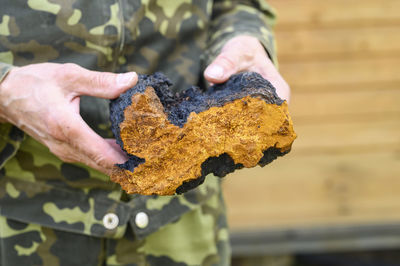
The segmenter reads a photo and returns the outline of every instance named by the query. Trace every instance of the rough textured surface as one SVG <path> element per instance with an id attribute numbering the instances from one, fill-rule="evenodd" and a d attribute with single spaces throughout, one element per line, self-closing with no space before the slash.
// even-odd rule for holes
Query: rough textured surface
<path id="1" fill-rule="evenodd" d="M 271 84 L 256 73 L 243 73 L 232 76 L 226 83 L 213 86 L 205 92 L 193 87 L 178 95 L 172 95 L 168 88 L 171 84 L 164 75 L 157 73 L 151 76 L 140 75 L 138 84 L 110 104 L 112 129 L 119 145 L 129 154 L 130 158 L 127 162 L 115 167 L 110 179 L 118 183 L 129 193 L 168 195 L 184 192 L 201 184 L 207 174 L 212 173 L 221 177 L 237 169 L 245 167 L 263 166 L 289 151 L 296 136 L 287 109 L 287 104 L 277 96 Z"/>

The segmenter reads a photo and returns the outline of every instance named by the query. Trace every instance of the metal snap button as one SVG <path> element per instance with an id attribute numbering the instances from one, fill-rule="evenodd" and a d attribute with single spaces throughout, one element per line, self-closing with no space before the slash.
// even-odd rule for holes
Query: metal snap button
<path id="1" fill-rule="evenodd" d="M 142 229 L 148 226 L 149 222 L 149 218 L 147 214 L 144 212 L 140 212 L 136 214 L 135 218 L 135 222 L 136 226 Z"/>
<path id="2" fill-rule="evenodd" d="M 119 219 L 117 215 L 113 213 L 107 213 L 103 218 L 103 224 L 105 228 L 111 230 L 115 229 L 118 225 L 119 223 Z"/>

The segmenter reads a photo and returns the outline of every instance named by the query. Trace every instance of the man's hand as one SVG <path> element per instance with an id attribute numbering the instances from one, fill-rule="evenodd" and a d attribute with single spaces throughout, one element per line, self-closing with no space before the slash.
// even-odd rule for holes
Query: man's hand
<path id="1" fill-rule="evenodd" d="M 283 99 L 289 100 L 290 94 L 290 89 L 288 85 L 279 73 L 269 58 L 264 48 L 261 44 L 255 37 L 247 36 L 237 36 L 228 41 L 224 46 L 221 52 L 217 57 L 206 69 L 203 76 L 211 83 L 221 83 L 226 81 L 232 75 L 239 72 L 247 71 L 251 71 L 259 73 L 266 79 L 272 83 L 277 90 L 277 94 Z"/>
<path id="2" fill-rule="evenodd" d="M 87 70 L 74 64 L 63 64 L 43 63 L 13 68 L 0 84 L 0 118 L 15 125 L 48 147 L 51 152 L 66 162 L 80 162 L 108 174 L 115 163 L 121 163 L 126 161 L 125 155 L 113 139 L 105 140 L 94 132 L 83 120 L 79 113 L 79 103 L 81 95 L 86 95 L 110 99 L 117 97 L 123 92 L 136 84 L 138 76 L 133 72 L 123 74 L 101 73 Z"/>

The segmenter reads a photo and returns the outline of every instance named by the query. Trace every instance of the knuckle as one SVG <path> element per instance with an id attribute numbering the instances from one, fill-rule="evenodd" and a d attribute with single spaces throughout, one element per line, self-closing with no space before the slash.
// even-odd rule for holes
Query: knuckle
<path id="1" fill-rule="evenodd" d="M 107 86 L 110 82 L 110 76 L 105 73 L 99 73 L 95 72 L 91 74 L 90 80 L 91 84 L 95 87 L 100 87 Z"/>
<path id="2" fill-rule="evenodd" d="M 111 168 L 113 165 L 113 163 L 108 160 L 107 157 L 101 154 L 92 154 L 90 157 L 95 164 L 102 168 L 106 168 L 104 169 Z"/>
<path id="3" fill-rule="evenodd" d="M 219 55 L 218 60 L 218 64 L 220 64 L 226 69 L 228 69 L 232 71 L 236 71 L 239 68 L 238 63 L 232 57 L 225 53 L 223 53 Z"/>
<path id="4" fill-rule="evenodd" d="M 57 156 L 59 159 L 65 162 L 72 163 L 77 161 L 71 153 L 69 152 L 67 147 L 61 143 L 56 143 L 54 144 L 49 146 L 49 148 L 50 152 Z"/>
<path id="5" fill-rule="evenodd" d="M 233 59 L 232 58 L 232 57 L 225 53 L 222 53 L 219 57 L 219 59 L 220 63 L 224 64 L 226 66 L 231 68 L 236 66 L 236 61 L 235 63 Z"/>
<path id="6" fill-rule="evenodd" d="M 77 65 L 73 63 L 64 63 L 66 64 L 62 64 L 63 71 L 67 72 L 68 73 L 76 73 L 78 72 L 80 67 Z"/>
<path id="7" fill-rule="evenodd" d="M 67 81 L 74 81 L 79 74 L 79 66 L 73 63 L 64 63 L 66 64 L 62 64 L 58 65 L 54 74 L 56 78 L 63 81 L 64 83 L 67 79 Z"/>
<path id="8" fill-rule="evenodd" d="M 108 165 L 107 161 L 100 153 L 99 155 L 95 155 L 91 156 L 93 161 L 98 165 L 104 167 Z"/>
<path id="9" fill-rule="evenodd" d="M 248 48 L 244 49 L 243 49 L 240 55 L 240 60 L 243 61 L 247 62 L 249 61 L 253 61 L 255 56 L 255 55 L 252 49 L 246 49 Z"/>

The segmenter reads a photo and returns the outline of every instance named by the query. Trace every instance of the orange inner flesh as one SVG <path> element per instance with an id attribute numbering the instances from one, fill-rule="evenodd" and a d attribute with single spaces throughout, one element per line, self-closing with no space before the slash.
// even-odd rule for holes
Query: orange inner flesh
<path id="1" fill-rule="evenodd" d="M 197 178 L 201 175 L 201 164 L 210 157 L 216 157 L 224 153 L 228 154 L 236 164 L 240 163 L 247 167 L 255 167 L 263 155 L 263 151 L 271 147 L 279 148 L 282 152 L 289 149 L 296 136 L 293 130 L 292 122 L 288 114 L 286 101 L 280 106 L 273 104 L 267 104 L 264 100 L 248 96 L 226 104 L 222 107 L 213 107 L 198 114 L 192 112 L 189 116 L 185 125 L 181 128 L 170 123 L 162 105 L 153 88 L 148 86 L 143 94 L 136 94 L 132 96 L 132 104 L 124 110 L 125 120 L 120 124 L 121 138 L 124 144 L 124 149 L 129 153 L 145 159 L 145 163 L 141 164 L 132 172 L 116 167 L 111 177 L 112 180 L 118 183 L 129 193 L 168 195 L 174 194 L 176 189 L 184 182 Z"/>

